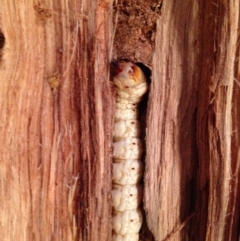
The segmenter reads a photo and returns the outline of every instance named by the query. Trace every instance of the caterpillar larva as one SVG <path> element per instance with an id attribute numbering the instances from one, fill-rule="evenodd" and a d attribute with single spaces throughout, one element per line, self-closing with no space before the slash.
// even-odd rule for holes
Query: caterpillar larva
<path id="1" fill-rule="evenodd" d="M 112 226 L 113 230 L 112 241 L 139 241 L 139 233 L 142 223 L 142 212 L 139 207 L 142 200 L 142 187 L 140 183 L 143 173 L 143 164 L 141 160 L 143 152 L 142 143 L 140 139 L 140 125 L 138 120 L 138 104 L 148 89 L 148 85 L 145 77 L 142 71 L 138 66 L 131 62 L 121 61 L 112 63 L 113 81 L 116 88 L 116 108 L 114 118 L 113 145 L 113 166 L 112 179 L 113 183 L 112 188 L 112 205 L 113 209 Z"/>

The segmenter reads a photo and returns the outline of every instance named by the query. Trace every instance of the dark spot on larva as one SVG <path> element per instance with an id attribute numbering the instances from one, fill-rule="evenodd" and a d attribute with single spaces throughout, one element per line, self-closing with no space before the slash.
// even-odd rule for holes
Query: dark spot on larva
<path id="1" fill-rule="evenodd" d="M 132 168 L 132 170 L 135 170 L 135 168 Z"/>
<path id="2" fill-rule="evenodd" d="M 134 72 L 134 68 L 133 70 L 134 66 L 135 65 L 132 65 L 130 70 L 128 72 L 129 75 L 133 76 Z"/>
<path id="3" fill-rule="evenodd" d="M 136 143 L 134 142 L 131 144 L 136 145 Z"/>
<path id="4" fill-rule="evenodd" d="M 130 222 L 133 222 L 133 220 L 130 220 Z"/>
<path id="5" fill-rule="evenodd" d="M 128 87 L 130 86 L 125 86 L 126 89 L 130 88 Z"/>
<path id="6" fill-rule="evenodd" d="M 134 120 L 133 122 L 132 120 L 131 124 L 135 124 Z"/>
<path id="7" fill-rule="evenodd" d="M 130 194 L 130 196 L 133 196 L 133 194 Z"/>
<path id="8" fill-rule="evenodd" d="M 133 109 L 131 110 L 135 112 L 135 109 Z"/>

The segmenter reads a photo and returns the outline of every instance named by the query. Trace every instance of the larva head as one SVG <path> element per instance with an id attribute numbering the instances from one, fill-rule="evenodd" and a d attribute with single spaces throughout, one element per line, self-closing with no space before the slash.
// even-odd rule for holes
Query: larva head
<path id="1" fill-rule="evenodd" d="M 131 62 L 121 61 L 117 61 L 119 62 L 114 62 L 113 61 L 111 70 L 114 77 L 113 80 L 114 83 L 117 88 L 117 91 L 120 96 L 127 99 L 129 95 L 130 96 L 134 98 L 139 98 L 145 93 L 146 93 L 148 87 L 146 79 L 141 69 L 135 64 Z"/>

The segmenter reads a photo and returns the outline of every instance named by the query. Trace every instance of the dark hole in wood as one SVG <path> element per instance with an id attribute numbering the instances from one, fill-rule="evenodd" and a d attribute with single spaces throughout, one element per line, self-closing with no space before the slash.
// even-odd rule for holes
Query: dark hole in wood
<path id="1" fill-rule="evenodd" d="M 4 35 L 1 31 L 0 29 L 0 48 L 1 50 L 4 46 L 5 42 L 5 36 Z"/>
<path id="2" fill-rule="evenodd" d="M 5 42 L 5 37 L 0 28 L 0 61 L 1 61 L 3 53 L 1 50 L 4 46 Z"/>
<path id="3" fill-rule="evenodd" d="M 146 131 L 146 121 L 147 115 L 146 117 L 147 111 L 148 100 L 148 96 L 149 90 L 143 97 L 142 101 L 139 104 L 139 111 L 140 115 L 139 117 L 141 132 L 141 137 L 144 153 L 142 158 L 142 162 L 144 163 L 145 166 L 145 158 L 146 142 L 145 144 L 146 137 L 145 139 Z M 143 223 L 142 227 L 140 231 L 140 240 L 144 240 L 153 241 L 155 240 L 153 235 L 149 229 L 148 228 L 148 224 L 147 226 L 146 219 L 144 209 L 144 205 L 142 202 L 143 218 Z M 140 62 L 137 62 L 136 65 L 140 67 L 144 74 L 147 80 L 149 86 L 148 90 L 150 88 L 151 80 L 151 70 L 147 66 Z M 144 180 L 142 180 L 142 184 L 144 188 Z"/>

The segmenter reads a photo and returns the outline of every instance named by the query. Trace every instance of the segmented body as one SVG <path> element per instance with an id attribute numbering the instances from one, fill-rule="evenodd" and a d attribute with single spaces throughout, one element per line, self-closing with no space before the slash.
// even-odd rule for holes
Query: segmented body
<path id="1" fill-rule="evenodd" d="M 140 139 L 140 125 L 138 119 L 138 104 L 148 89 L 148 85 L 145 77 L 140 68 L 131 62 L 120 61 L 113 63 L 112 69 L 114 77 L 113 81 L 116 87 L 116 108 L 114 118 L 113 145 L 113 166 L 112 179 L 113 183 L 112 188 L 112 194 L 113 216 L 112 220 L 113 236 L 113 241 L 139 241 L 139 233 L 142 223 L 142 212 L 139 207 L 142 200 L 142 187 L 140 183 L 143 173 L 143 164 L 141 159 L 143 153 L 142 142 Z"/>

